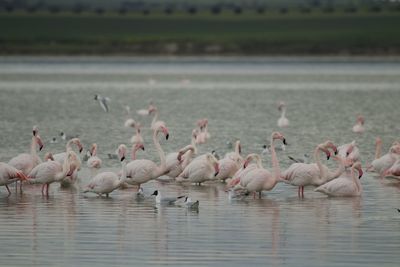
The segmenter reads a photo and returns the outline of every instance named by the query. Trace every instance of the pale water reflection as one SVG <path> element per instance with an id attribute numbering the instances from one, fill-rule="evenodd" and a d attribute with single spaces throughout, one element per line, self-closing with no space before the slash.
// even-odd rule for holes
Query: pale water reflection
<path id="1" fill-rule="evenodd" d="M 176 59 L 145 58 L 135 59 L 109 58 L 0 58 L 1 162 L 6 161 L 17 154 L 28 151 L 32 124 L 38 124 L 46 146 L 41 156 L 47 151 L 60 152 L 66 144 L 58 136 L 60 131 L 79 135 L 86 147 L 97 141 L 105 169 L 119 170 L 120 163 L 107 158 L 107 153 L 113 152 L 119 143 L 127 143 L 134 132 L 122 126 L 125 119 L 123 106 L 129 104 L 133 110 L 144 108 L 150 100 L 154 100 L 170 130 L 171 140 L 161 142 L 166 152 L 174 151 L 190 142 L 190 134 L 196 120 L 203 117 L 209 117 L 211 137 L 210 142 L 199 149 L 201 153 L 216 149 L 221 156 L 228 151 L 227 142 L 240 137 L 244 153 L 261 152 L 269 133 L 275 129 L 279 113 L 276 108 L 276 101 L 283 100 L 289 105 L 287 115 L 291 124 L 284 132 L 289 144 L 286 151 L 277 152 L 283 169 L 289 165 L 288 155 L 310 154 L 315 144 L 328 138 L 339 144 L 355 139 L 360 144 L 363 166 L 373 158 L 374 140 L 378 134 L 384 141 L 384 151 L 399 134 L 400 63 L 395 60 L 305 58 L 301 59 L 282 58 Z M 281 184 L 260 199 L 248 198 L 242 201 L 229 200 L 223 183 L 211 183 L 201 186 L 154 182 L 143 185 L 148 195 L 156 188 L 168 196 L 187 194 L 201 202 L 198 212 L 172 206 L 157 206 L 153 199 L 137 200 L 132 190 L 116 190 L 109 199 L 81 193 L 89 178 L 89 170 L 83 168 L 77 188 L 64 190 L 53 184 L 50 189 L 50 198 L 42 197 L 38 187 L 26 186 L 23 195 L 13 193 L 9 198 L 5 189 L 0 188 L 0 261 L 2 266 L 94 266 L 176 265 L 185 266 L 232 266 L 255 265 L 290 266 L 398 266 L 399 259 L 400 182 L 395 180 L 380 180 L 368 172 L 361 180 L 364 190 L 362 198 L 328 198 L 306 187 L 304 200 L 297 197 L 297 188 Z M 143 131 L 146 150 L 137 157 L 157 160 L 150 136 L 149 120 L 133 116 L 147 125 Z M 362 113 L 366 119 L 366 132 L 361 137 L 350 132 L 356 115 Z M 95 92 L 111 97 L 110 113 L 105 114 L 93 99 Z M 270 168 L 270 157 L 265 155 L 263 165 Z M 51 137 L 57 137 L 58 143 L 50 144 Z"/>

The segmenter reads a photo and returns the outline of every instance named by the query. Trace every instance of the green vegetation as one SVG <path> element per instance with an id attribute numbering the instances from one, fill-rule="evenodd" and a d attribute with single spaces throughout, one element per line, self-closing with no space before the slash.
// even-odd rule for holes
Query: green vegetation
<path id="1" fill-rule="evenodd" d="M 193 15 L 181 12 L 168 15 L 162 12 L 145 15 L 141 13 L 122 15 L 115 13 L 107 13 L 100 15 L 89 13 L 74 14 L 69 12 L 53 15 L 46 12 L 31 14 L 24 12 L 15 12 L 8 14 L 0 13 L 0 54 L 166 54 L 304 54 L 316 53 L 323 54 L 349 53 L 354 54 L 400 54 L 400 12 L 359 12 L 355 13 L 338 12 L 326 14 L 321 10 L 317 12 L 291 12 L 284 14 L 277 10 L 260 15 L 255 12 L 245 12 L 238 15 L 233 12 L 224 11 L 217 16 L 207 11 Z"/>

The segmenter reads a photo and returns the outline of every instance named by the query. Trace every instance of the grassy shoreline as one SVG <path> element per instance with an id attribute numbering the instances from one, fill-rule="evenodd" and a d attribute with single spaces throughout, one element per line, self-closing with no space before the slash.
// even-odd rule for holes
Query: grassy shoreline
<path id="1" fill-rule="evenodd" d="M 22 54 L 69 55 L 98 54 L 121 55 L 155 55 L 159 54 L 176 55 L 211 55 L 215 54 L 232 55 L 273 55 L 278 54 L 301 55 L 313 54 L 330 55 L 400 55 L 400 16 L 394 12 L 375 14 L 366 13 L 352 14 L 337 13 L 328 15 L 320 13 L 306 14 L 295 13 L 286 15 L 270 14 L 261 16 L 225 14 L 214 16 L 210 14 L 200 14 L 193 16 L 182 14 L 169 15 L 155 14 L 145 16 L 138 14 L 123 16 L 112 14 L 98 16 L 91 14 L 74 15 L 69 13 L 54 15 L 17 13 L 0 15 L 0 55 Z"/>

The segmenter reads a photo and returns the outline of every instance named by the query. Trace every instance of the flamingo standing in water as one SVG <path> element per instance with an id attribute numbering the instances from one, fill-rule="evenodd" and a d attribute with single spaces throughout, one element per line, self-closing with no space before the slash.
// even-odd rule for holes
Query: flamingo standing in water
<path id="1" fill-rule="evenodd" d="M 125 145 L 121 144 L 117 149 L 117 153 L 122 165 L 122 173 L 120 177 L 116 173 L 107 171 L 108 172 L 102 172 L 93 177 L 90 181 L 83 193 L 92 192 L 97 194 L 100 196 L 105 193 L 107 198 L 110 193 L 119 188 L 126 180 L 126 164 L 125 157 L 127 150 Z"/>
<path id="2" fill-rule="evenodd" d="M 285 137 L 281 133 L 277 132 L 273 132 L 270 139 L 271 151 L 272 168 L 272 172 L 264 168 L 255 168 L 240 178 L 240 182 L 234 188 L 235 190 L 239 190 L 243 189 L 249 192 L 258 192 L 261 199 L 261 192 L 265 190 L 269 191 L 273 189 L 277 183 L 282 181 L 280 168 L 275 149 L 274 144 L 274 140 L 281 140 L 285 145 L 286 143 Z M 261 162 L 261 158 L 256 154 L 252 154 L 245 160 L 244 167 L 248 164 L 249 160 L 256 158 Z"/>
<path id="3" fill-rule="evenodd" d="M 26 175 L 21 171 L 10 165 L 6 163 L 0 162 L 0 186 L 5 186 L 10 196 L 11 192 L 8 186 L 8 184 L 10 184 L 17 181 L 18 180 L 22 181 L 27 179 Z"/>
<path id="4" fill-rule="evenodd" d="M 8 163 L 10 165 L 18 170 L 22 171 L 23 174 L 28 175 L 33 168 L 42 162 L 40 158 L 37 154 L 37 146 L 39 146 L 39 150 L 40 152 L 43 148 L 43 143 L 38 133 L 38 129 L 37 126 L 34 126 L 32 131 L 33 135 L 31 140 L 30 153 L 23 153 L 18 155 L 10 160 Z M 21 193 L 22 191 L 22 184 L 21 182 L 20 187 Z"/>
<path id="5" fill-rule="evenodd" d="M 320 151 L 325 152 L 328 160 L 329 160 L 331 154 L 327 147 L 332 147 L 336 152 L 336 148 L 331 141 L 327 141 L 323 143 L 318 145 L 314 150 L 314 159 L 315 163 L 305 164 L 307 163 L 294 163 L 287 169 L 282 173 L 282 177 L 287 183 L 298 187 L 298 195 L 304 197 L 304 186 L 310 185 L 314 185 L 318 186 L 328 181 L 338 177 L 345 169 L 340 165 L 336 172 L 331 172 L 326 165 L 321 164 L 319 153 Z"/>
<path id="6" fill-rule="evenodd" d="M 383 172 L 381 176 L 381 177 L 385 177 L 390 176 L 394 178 L 400 179 L 400 158 L 398 159 L 397 159 L 395 163 L 388 169 L 384 171 Z"/>
<path id="7" fill-rule="evenodd" d="M 219 172 L 215 179 L 218 179 L 224 181 L 229 178 L 232 178 L 239 169 L 240 169 L 243 162 L 243 159 L 240 154 L 241 153 L 241 149 L 240 140 L 237 140 L 235 144 L 235 151 L 233 152 L 226 153 L 224 158 L 218 161 L 219 167 Z"/>
<path id="8" fill-rule="evenodd" d="M 218 174 L 219 170 L 218 161 L 210 152 L 206 154 L 198 157 L 188 164 L 181 174 L 175 179 L 179 182 L 188 181 L 192 183 L 198 183 L 199 185 L 204 182 L 215 179 Z"/>
<path id="9" fill-rule="evenodd" d="M 210 135 L 208 131 L 208 119 L 204 118 L 197 121 L 197 125 L 199 128 L 197 135 L 196 142 L 196 144 L 203 144 L 207 142 L 210 137 Z"/>
<path id="10" fill-rule="evenodd" d="M 140 159 L 134 160 L 128 163 L 126 167 L 127 169 L 127 178 L 126 182 L 131 185 L 138 185 L 138 188 L 140 188 L 141 184 L 145 183 L 162 175 L 167 171 L 166 167 L 166 163 L 164 151 L 162 149 L 158 139 L 158 135 L 160 132 L 164 133 L 166 139 L 168 140 L 169 134 L 168 130 L 165 124 L 159 121 L 160 122 L 156 124 L 157 128 L 153 129 L 153 142 L 159 155 L 160 159 L 160 164 L 158 167 L 153 161 L 145 159 Z"/>
<path id="11" fill-rule="evenodd" d="M 89 151 L 91 156 L 89 158 L 87 162 L 87 166 L 91 171 L 91 177 L 93 177 L 96 173 L 97 170 L 101 168 L 102 162 L 102 161 L 97 155 L 97 144 L 95 143 L 93 144 L 92 145 L 90 151 Z"/>
<path id="12" fill-rule="evenodd" d="M 389 150 L 389 153 L 386 154 L 382 156 L 380 156 L 381 152 L 382 140 L 378 137 L 376 140 L 376 144 L 375 159 L 371 162 L 367 168 L 367 171 L 373 171 L 378 173 L 381 174 L 386 170 L 388 170 L 396 161 L 396 160 L 400 158 L 400 144 L 396 142 L 395 142 Z"/>
<path id="13" fill-rule="evenodd" d="M 356 124 L 353 126 L 352 131 L 355 133 L 363 133 L 365 130 L 364 126 L 365 120 L 363 116 L 359 115 L 360 116 L 357 116 Z"/>
<path id="14" fill-rule="evenodd" d="M 197 131 L 193 130 L 192 133 L 191 140 L 191 144 L 186 146 L 178 151 L 178 152 L 169 153 L 166 157 L 166 166 L 167 170 L 166 175 L 170 177 L 171 178 L 176 178 L 192 160 L 193 156 L 197 154 L 196 143 L 195 143 L 197 135 Z"/>
<path id="15" fill-rule="evenodd" d="M 289 126 L 289 120 L 285 117 L 286 111 L 286 106 L 285 102 L 281 101 L 278 104 L 278 109 L 281 113 L 281 117 L 279 118 L 277 122 L 278 126 L 282 128 L 285 127 Z"/>
<path id="16" fill-rule="evenodd" d="M 340 177 L 322 185 L 314 190 L 316 192 L 320 192 L 325 194 L 329 196 L 340 197 L 349 197 L 360 196 L 362 193 L 362 188 L 361 184 L 359 180 L 362 177 L 363 173 L 360 162 L 355 162 L 351 168 L 351 174 L 352 178 L 351 180 L 346 177 Z M 358 178 L 355 174 L 355 170 L 359 171 L 358 172 Z"/>
<path id="17" fill-rule="evenodd" d="M 57 161 L 47 161 L 42 163 L 38 165 L 34 168 L 32 170 L 28 175 L 28 179 L 29 183 L 34 184 L 43 184 L 42 189 L 42 194 L 48 196 L 49 185 L 54 182 L 60 182 L 68 176 L 72 175 L 75 168 L 72 164 L 75 160 L 76 154 L 71 151 L 65 153 L 67 154 L 62 165 Z M 46 189 L 45 194 L 44 191 L 45 187 Z"/>
<path id="18" fill-rule="evenodd" d="M 55 161 L 59 162 L 62 165 L 68 152 L 71 152 L 75 154 L 75 157 L 73 157 L 74 161 L 70 163 L 74 166 L 74 171 L 71 176 L 72 177 L 68 177 L 68 179 L 64 179 L 61 183 L 62 186 L 68 186 L 74 183 L 76 180 L 78 176 L 78 172 L 81 168 L 81 160 L 79 156 L 74 152 L 72 148 L 72 144 L 74 144 L 78 149 L 80 154 L 82 152 L 83 148 L 83 147 L 79 138 L 72 138 L 67 142 L 66 147 L 66 152 L 64 152 L 58 153 L 53 155 Z"/>

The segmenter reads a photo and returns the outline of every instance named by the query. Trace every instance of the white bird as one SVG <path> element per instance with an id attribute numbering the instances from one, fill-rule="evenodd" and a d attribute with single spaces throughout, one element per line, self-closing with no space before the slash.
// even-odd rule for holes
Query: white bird
<path id="1" fill-rule="evenodd" d="M 171 197 L 162 197 L 161 192 L 160 192 L 157 190 L 155 190 L 151 196 L 156 196 L 156 204 L 169 205 L 175 205 L 180 201 L 185 198 L 185 196 Z"/>
<path id="2" fill-rule="evenodd" d="M 197 200 L 193 202 L 191 198 L 186 196 L 184 203 L 184 206 L 189 209 L 196 210 L 199 208 L 199 200 Z"/>
<path id="3" fill-rule="evenodd" d="M 110 102 L 110 98 L 101 96 L 102 95 L 96 94 L 95 93 L 94 100 L 97 100 L 101 107 L 105 112 L 108 112 L 109 111 L 108 102 Z"/>
<path id="4" fill-rule="evenodd" d="M 83 192 L 92 192 L 98 194 L 100 197 L 103 193 L 108 197 L 110 193 L 119 188 L 126 180 L 126 162 L 124 161 L 127 150 L 126 146 L 122 144 L 118 148 L 118 155 L 120 159 L 122 167 L 122 173 L 120 177 L 115 173 L 108 171 L 100 173 L 93 177 Z"/>

